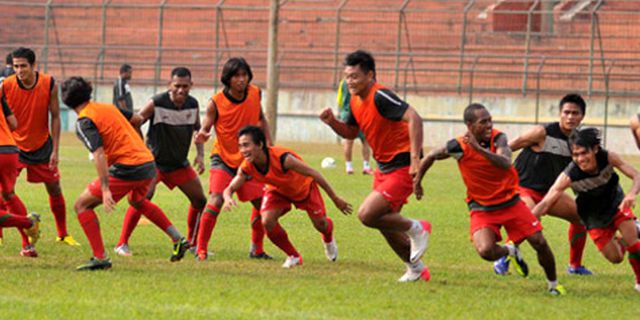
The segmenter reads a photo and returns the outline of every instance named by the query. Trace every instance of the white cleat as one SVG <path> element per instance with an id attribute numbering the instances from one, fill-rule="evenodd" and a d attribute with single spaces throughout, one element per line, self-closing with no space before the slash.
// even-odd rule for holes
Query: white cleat
<path id="1" fill-rule="evenodd" d="M 336 244 L 335 240 L 334 238 L 331 242 L 327 243 L 323 243 L 325 251 L 325 254 L 328 260 L 332 261 L 336 261 L 338 256 L 338 248 Z"/>
<path id="2" fill-rule="evenodd" d="M 403 276 L 398 279 L 398 282 L 404 283 L 405 282 L 412 282 L 420 280 L 429 281 L 430 279 L 430 273 L 429 269 L 425 266 L 423 262 L 419 261 L 415 266 L 411 267 L 407 267 L 407 270 Z"/>
<path id="3" fill-rule="evenodd" d="M 114 252 L 118 255 L 126 257 L 128 257 L 132 256 L 132 252 L 130 250 L 127 244 L 123 244 L 114 248 Z"/>
<path id="4" fill-rule="evenodd" d="M 635 290 L 638 292 L 640 292 L 640 283 L 636 283 L 638 284 L 635 284 Z"/>
<path id="5" fill-rule="evenodd" d="M 408 233 L 410 241 L 411 252 L 410 253 L 410 263 L 416 263 L 421 259 L 425 252 L 428 246 L 429 237 L 431 232 L 431 224 L 426 221 L 419 221 L 420 225 L 422 229 L 417 235 L 412 235 Z"/>
<path id="6" fill-rule="evenodd" d="M 292 268 L 299 265 L 302 265 L 302 257 L 288 256 L 282 266 L 284 268 Z"/>

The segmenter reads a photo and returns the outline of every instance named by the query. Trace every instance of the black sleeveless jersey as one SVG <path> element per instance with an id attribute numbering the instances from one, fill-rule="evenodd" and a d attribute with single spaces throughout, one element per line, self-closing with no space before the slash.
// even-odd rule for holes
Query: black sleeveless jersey
<path id="1" fill-rule="evenodd" d="M 520 186 L 540 192 L 546 193 L 554 183 L 558 176 L 567 166 L 572 161 L 570 148 L 568 138 L 561 130 L 558 122 L 548 124 L 544 125 L 546 135 L 543 147 L 540 152 L 535 152 L 529 147 L 524 148 L 515 161 L 514 165 L 518 173 L 520 180 Z"/>

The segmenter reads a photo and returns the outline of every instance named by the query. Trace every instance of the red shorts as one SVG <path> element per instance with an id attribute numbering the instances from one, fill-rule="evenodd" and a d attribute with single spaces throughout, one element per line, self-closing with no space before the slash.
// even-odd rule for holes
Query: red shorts
<path id="1" fill-rule="evenodd" d="M 264 193 L 261 208 L 261 212 L 276 209 L 284 209 L 286 214 L 291 208 L 291 204 L 295 205 L 296 208 L 306 211 L 310 217 L 321 217 L 326 216 L 326 208 L 323 199 L 316 183 L 312 181 L 309 194 L 305 199 L 298 201 L 293 201 L 278 192 L 269 190 Z"/>
<path id="2" fill-rule="evenodd" d="M 521 197 L 527 197 L 532 199 L 536 204 L 540 202 L 544 197 L 546 194 L 546 192 L 540 192 L 535 190 L 520 186 L 519 188 Z"/>
<path id="3" fill-rule="evenodd" d="M 382 173 L 379 169 L 374 172 L 373 190 L 382 194 L 384 198 L 388 201 L 391 208 L 394 212 L 399 212 L 404 204 L 406 204 L 408 198 L 413 192 L 413 183 L 412 178 L 409 174 L 409 166 L 406 166 L 387 173 Z"/>
<path id="4" fill-rule="evenodd" d="M 470 213 L 471 217 L 470 230 L 471 238 L 477 230 L 484 228 L 489 228 L 497 235 L 497 241 L 502 240 L 500 229 L 501 225 L 505 228 L 509 239 L 517 244 L 521 242 L 526 238 L 535 233 L 543 229 L 538 219 L 537 220 L 523 201 L 517 201 L 517 203 L 509 207 L 491 211 L 476 211 L 472 210 Z"/>
<path id="5" fill-rule="evenodd" d="M 115 202 L 117 202 L 127 194 L 129 202 L 140 202 L 145 199 L 153 181 L 153 178 L 141 180 L 124 180 L 109 176 L 108 181 L 109 185 L 109 189 Z M 96 197 L 102 199 L 102 194 L 100 181 L 99 177 L 88 185 L 89 192 Z"/>
<path id="6" fill-rule="evenodd" d="M 210 169 L 209 186 L 209 193 L 217 193 L 222 194 L 225 189 L 229 186 L 234 177 L 224 170 L 215 168 L 217 169 Z M 253 180 L 249 180 L 244 183 L 236 192 L 238 199 L 242 202 L 251 201 L 263 197 L 264 191 L 264 185 Z"/>
<path id="7" fill-rule="evenodd" d="M 614 217 L 612 224 L 607 227 L 603 228 L 599 228 L 589 229 L 588 232 L 590 236 L 596 245 L 599 250 L 602 250 L 613 238 L 621 223 L 627 220 L 632 220 L 636 218 L 630 209 L 622 211 L 618 211 Z"/>
<path id="8" fill-rule="evenodd" d="M 33 183 L 52 183 L 60 181 L 60 176 L 58 168 L 50 169 L 48 163 L 36 164 L 30 164 L 24 163 L 19 161 L 18 172 L 22 172 L 22 169 L 26 168 L 27 174 L 27 181 Z"/>
<path id="9" fill-rule="evenodd" d="M 13 192 L 17 178 L 18 174 L 17 170 L 19 157 L 18 153 L 10 153 L 6 154 L 0 154 L 0 190 L 4 192 Z"/>
<path id="10" fill-rule="evenodd" d="M 156 183 L 162 182 L 172 191 L 176 186 L 180 186 L 196 178 L 197 178 L 197 174 L 191 166 L 186 167 L 167 172 L 162 172 L 159 170 L 157 170 Z"/>

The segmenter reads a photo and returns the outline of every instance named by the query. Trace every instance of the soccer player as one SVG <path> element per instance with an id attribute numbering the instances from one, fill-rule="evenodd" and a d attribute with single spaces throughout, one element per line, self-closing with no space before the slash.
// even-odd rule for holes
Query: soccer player
<path id="1" fill-rule="evenodd" d="M 201 261 L 206 260 L 208 255 L 207 247 L 223 204 L 223 192 L 235 175 L 242 161 L 242 157 L 238 147 L 237 136 L 239 129 L 247 125 L 255 125 L 261 128 L 265 133 L 267 144 L 271 145 L 268 123 L 261 110 L 261 91 L 257 86 L 250 84 L 253 76 L 250 66 L 244 59 L 235 57 L 228 60 L 223 67 L 221 78 L 224 88 L 209 100 L 200 131 L 195 135 L 196 143 L 204 143 L 211 135 L 210 131 L 213 126 L 216 135 L 211 155 L 211 165 L 209 181 L 209 199 L 202 216 L 198 231 L 197 248 L 197 259 Z M 265 253 L 263 246 L 264 228 L 261 223 L 260 210 L 264 185 L 253 181 L 248 181 L 237 191 L 238 199 L 243 202 L 250 201 L 253 207 L 251 218 L 252 237 L 249 257 L 257 259 L 272 259 L 269 255 Z"/>
<path id="2" fill-rule="evenodd" d="M 3 206 L 0 210 L 0 229 L 7 227 L 17 227 L 23 239 L 21 255 L 28 257 L 36 257 L 34 246 L 39 236 L 39 215 L 32 213 L 27 216 L 26 208 L 14 189 L 18 173 L 18 166 L 19 150 L 13 137 L 11 131 L 17 129 L 17 121 L 15 116 L 7 105 L 3 103 L 0 115 L 0 190 L 2 198 Z"/>
<path id="3" fill-rule="evenodd" d="M 525 204 L 531 209 L 540 201 L 548 191 L 555 180 L 571 161 L 571 153 L 567 137 L 580 125 L 584 117 L 586 109 L 586 103 L 579 94 L 568 94 L 561 99 L 559 105 L 559 121 L 543 125 L 538 125 L 511 141 L 509 146 L 513 152 L 522 149 L 514 163 L 520 179 L 520 195 Z M 569 194 L 562 194 L 559 200 L 545 214 L 563 219 L 570 223 L 568 234 L 570 250 L 568 273 L 576 275 L 590 275 L 593 273 L 582 265 L 582 257 L 586 242 L 586 229 L 582 224 L 578 215 L 574 199 Z M 494 262 L 494 271 L 498 274 L 507 274 L 509 265 L 508 260 L 504 258 Z"/>
<path id="4" fill-rule="evenodd" d="M 98 177 L 82 193 L 76 201 L 74 208 L 78 215 L 78 219 L 91 245 L 93 256 L 88 263 L 78 266 L 77 271 L 107 269 L 111 267 L 111 262 L 105 252 L 98 220 L 93 208 L 103 203 L 105 210 L 108 214 L 122 197 L 128 196 L 129 204 L 155 224 L 170 237 L 174 244 L 173 252 L 170 261 L 181 260 L 189 246 L 188 242 L 179 232 L 159 207 L 149 201 L 146 197 L 156 174 L 156 168 L 152 153 L 148 150 L 139 134 L 131 125 L 121 110 L 112 105 L 90 102 L 92 86 L 81 77 L 71 77 L 63 82 L 61 86 L 62 101 L 78 114 L 76 129 L 79 138 L 94 156 Z"/>
<path id="5" fill-rule="evenodd" d="M 54 78 L 46 74 L 36 71 L 35 67 L 36 55 L 31 49 L 21 47 L 12 52 L 13 66 L 16 74 L 4 79 L 1 91 L 8 105 L 12 110 L 18 122 L 18 128 L 12 133 L 19 150 L 19 170 L 26 169 L 27 173 L 27 181 L 33 183 L 44 183 L 46 189 L 49 196 L 49 205 L 55 218 L 57 233 L 56 241 L 60 243 L 75 246 L 79 245 L 67 231 L 65 198 L 62 193 L 58 167 L 59 153 L 60 125 L 58 91 Z M 34 248 L 30 254 L 37 255 Z M 49 116 L 52 120 L 49 128 Z"/>
<path id="6" fill-rule="evenodd" d="M 451 157 L 456 159 L 464 182 L 467 188 L 467 201 L 471 216 L 470 231 L 471 237 L 478 253 L 485 260 L 492 261 L 505 256 L 516 262 L 516 269 L 520 275 L 526 277 L 529 271 L 516 246 L 512 244 L 501 246 L 496 243 L 501 240 L 500 228 L 504 226 L 510 239 L 517 245 L 526 239 L 537 253 L 539 262 L 543 268 L 547 278 L 549 293 L 553 295 L 564 295 L 564 289 L 557 281 L 554 256 L 543 235 L 540 223 L 520 198 L 518 190 L 518 175 L 511 163 L 511 154 L 505 134 L 493 128 L 492 118 L 489 112 L 483 105 L 475 103 L 466 107 L 464 111 L 464 121 L 468 129 L 465 134 L 447 142 L 446 146 L 434 149 L 421 162 L 416 183 L 416 194 L 419 200 L 423 193 L 420 183 L 424 175 L 436 160 L 442 160 Z"/>
<path id="7" fill-rule="evenodd" d="M 351 94 L 349 93 L 346 81 L 344 79 L 340 82 L 337 97 L 337 101 L 339 109 L 339 120 L 345 122 L 351 114 L 350 105 Z M 369 161 L 370 157 L 370 147 L 365 138 L 363 133 L 359 131 L 358 136 L 362 144 L 362 148 L 363 168 L 362 173 L 366 175 L 371 175 L 373 172 L 370 167 Z M 344 139 L 343 149 L 345 160 L 345 167 L 346 173 L 350 175 L 354 173 L 352 161 L 352 152 L 355 139 Z"/>
<path id="8" fill-rule="evenodd" d="M 194 133 L 200 128 L 199 109 L 197 100 L 188 94 L 193 84 L 190 70 L 184 67 L 177 67 L 172 70 L 168 91 L 153 96 L 134 118 L 137 127 L 149 119 L 150 123 L 147 135 L 147 144 L 153 153 L 158 173 L 147 198 L 152 199 L 156 184 L 162 181 L 170 190 L 177 186 L 190 201 L 187 220 L 187 240 L 195 247 L 194 235 L 197 221 L 207 201 L 197 173 L 189 163 L 188 156 L 190 146 Z M 129 207 L 125 217 L 119 242 L 114 250 L 118 254 L 124 256 L 130 256 L 131 252 L 128 245 L 129 238 L 142 214 L 133 207 Z M 204 173 L 204 151 L 202 143 L 196 143 L 197 154 L 194 163 L 199 174 Z"/>
<path id="9" fill-rule="evenodd" d="M 429 270 L 420 260 L 427 247 L 431 226 L 429 222 L 404 218 L 400 213 L 402 207 L 413 192 L 413 177 L 417 171 L 422 151 L 423 134 L 421 118 L 414 109 L 376 81 L 375 61 L 372 55 L 366 51 L 358 50 L 347 55 L 345 61 L 345 77 L 351 97 L 350 103 L 351 115 L 345 123 L 336 119 L 331 109 L 327 108 L 321 112 L 320 119 L 327 124 L 339 135 L 347 139 L 355 139 L 361 129 L 372 149 L 373 156 L 377 163 L 377 169 L 374 174 L 373 190 L 365 199 L 358 210 L 358 217 L 365 226 L 379 230 L 394 251 L 406 265 L 407 269 L 400 282 L 423 280 L 428 281 L 430 277 Z"/>
<path id="10" fill-rule="evenodd" d="M 128 64 L 122 64 L 119 71 L 119 76 L 114 83 L 113 90 L 113 104 L 122 110 L 126 110 L 130 112 L 134 111 L 133 101 L 130 87 L 129 82 L 132 78 L 132 67 Z"/>
<path id="11" fill-rule="evenodd" d="M 625 249 L 629 254 L 628 258 L 636 278 L 635 285 L 635 290 L 640 292 L 640 242 L 638 238 L 639 231 L 634 223 L 635 217 L 631 211 L 635 204 L 637 195 L 640 190 L 640 176 L 637 170 L 623 160 L 617 153 L 603 149 L 600 145 L 599 131 L 594 128 L 585 128 L 570 138 L 572 156 L 573 160 L 559 176 L 545 196 L 533 209 L 533 214 L 540 214 L 546 212 L 561 198 L 567 188 L 571 187 L 577 195 L 576 199 L 577 211 L 590 236 L 604 257 L 609 261 L 616 264 L 623 262 Z M 619 183 L 619 177 L 614 168 L 620 171 L 632 180 L 632 185 L 625 195 Z M 622 239 L 616 236 L 616 230 L 620 232 Z"/>
<path id="12" fill-rule="evenodd" d="M 238 136 L 239 149 L 244 159 L 236 175 L 228 187 L 223 191 L 224 201 L 224 209 L 228 210 L 237 205 L 232 196 L 247 181 L 254 180 L 267 185 L 260 211 L 265 229 L 270 240 L 286 253 L 287 257 L 282 267 L 291 268 L 298 265 L 302 265 L 303 259 L 290 241 L 286 232 L 278 223 L 279 218 L 285 215 L 291 208 L 291 203 L 297 208 L 306 211 L 316 230 L 321 233 L 325 250 L 326 257 L 331 261 L 336 261 L 338 254 L 336 242 L 333 236 L 333 222 L 326 214 L 326 209 L 319 190 L 318 185 L 325 191 L 339 210 L 345 214 L 350 214 L 352 210 L 351 205 L 335 194 L 332 188 L 320 173 L 306 165 L 300 156 L 291 150 L 286 148 L 275 146 L 267 146 L 265 135 L 261 128 L 254 126 L 246 126 L 239 131 Z"/>

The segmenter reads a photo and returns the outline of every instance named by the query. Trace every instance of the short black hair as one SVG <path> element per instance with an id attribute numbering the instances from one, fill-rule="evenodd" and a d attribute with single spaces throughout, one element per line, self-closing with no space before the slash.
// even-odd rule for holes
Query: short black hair
<path id="1" fill-rule="evenodd" d="M 132 66 L 128 64 L 122 64 L 120 67 L 119 73 L 122 74 L 126 72 L 128 72 L 132 70 Z"/>
<path id="2" fill-rule="evenodd" d="M 347 66 L 353 66 L 351 67 L 360 66 L 361 70 L 365 73 L 372 71 L 375 79 L 376 75 L 375 59 L 373 58 L 372 54 L 364 50 L 358 50 L 348 54 L 345 58 L 344 65 Z"/>
<path id="3" fill-rule="evenodd" d="M 191 72 L 188 68 L 184 67 L 175 67 L 171 72 L 171 78 L 175 77 L 173 76 L 182 77 L 189 77 L 190 80 L 191 78 Z"/>
<path id="4" fill-rule="evenodd" d="M 23 58 L 27 59 L 28 63 L 32 66 L 34 64 L 36 60 L 36 56 L 34 51 L 29 48 L 21 47 L 11 52 L 12 60 L 14 59 L 12 58 Z"/>
<path id="5" fill-rule="evenodd" d="M 89 101 L 91 99 L 92 89 L 91 83 L 90 83 L 81 77 L 71 77 L 62 82 L 60 87 L 61 93 L 61 98 L 64 103 L 71 108 L 75 109 L 84 103 Z"/>
<path id="6" fill-rule="evenodd" d="M 10 54 L 7 54 L 6 59 L 6 61 L 5 59 L 7 65 L 11 65 L 13 64 L 13 60 L 12 60 L 13 58 L 12 53 L 8 53 Z"/>
<path id="7" fill-rule="evenodd" d="M 572 103 L 577 105 L 580 109 L 583 115 L 585 114 L 586 110 L 586 103 L 585 101 L 579 94 L 575 93 L 571 93 L 566 95 L 560 100 L 559 106 L 559 110 L 562 111 L 562 108 L 565 103 Z"/>
<path id="8" fill-rule="evenodd" d="M 468 105 L 465 109 L 463 113 L 463 119 L 466 125 L 468 123 L 472 123 L 477 119 L 476 115 L 476 111 L 478 110 L 485 109 L 487 108 L 483 105 L 479 103 L 473 103 Z"/>
<path id="9" fill-rule="evenodd" d="M 253 143 L 257 145 L 261 143 L 262 143 L 263 149 L 264 150 L 268 149 L 267 148 L 267 144 L 265 135 L 261 128 L 257 127 L 258 126 L 247 125 L 239 130 L 238 135 L 237 137 L 240 138 L 241 136 L 248 135 L 250 136 Z"/>
<path id="10" fill-rule="evenodd" d="M 252 82 L 253 76 L 251 69 L 249 65 L 244 58 L 240 57 L 232 57 L 224 64 L 220 80 L 224 86 L 229 87 L 231 78 L 238 73 L 241 69 L 245 71 L 249 78 L 248 83 Z"/>
<path id="11" fill-rule="evenodd" d="M 600 131 L 596 128 L 590 127 L 592 128 L 585 128 L 581 130 L 577 130 L 569 137 L 569 141 L 571 145 L 575 145 L 583 147 L 587 149 L 591 150 L 598 146 L 600 146 L 601 142 L 600 135 Z"/>

